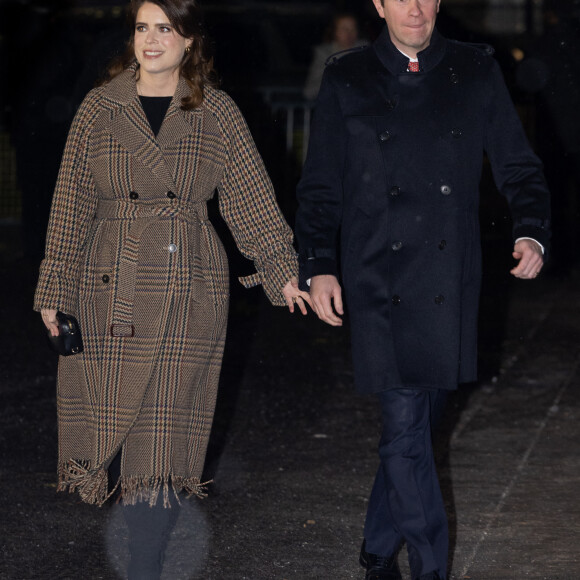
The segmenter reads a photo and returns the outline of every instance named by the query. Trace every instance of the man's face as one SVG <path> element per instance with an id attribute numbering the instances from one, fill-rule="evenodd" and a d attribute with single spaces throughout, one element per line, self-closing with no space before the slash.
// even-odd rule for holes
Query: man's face
<path id="1" fill-rule="evenodd" d="M 417 53 L 424 49 L 429 45 L 440 3 L 440 0 L 372 0 L 380 16 L 386 20 L 392 42 L 400 50 L 412 58 L 416 58 Z"/>

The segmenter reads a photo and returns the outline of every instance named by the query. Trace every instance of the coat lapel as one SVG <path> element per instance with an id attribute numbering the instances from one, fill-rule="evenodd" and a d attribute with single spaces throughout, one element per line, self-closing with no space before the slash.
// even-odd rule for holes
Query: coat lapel
<path id="1" fill-rule="evenodd" d="M 121 105 L 119 111 L 112 119 L 109 127 L 112 136 L 138 160 L 151 170 L 154 175 L 159 178 L 168 190 L 177 189 L 174 178 L 164 158 L 160 144 L 154 135 L 141 105 L 136 91 L 135 76 L 135 68 L 132 67 L 113 79 L 107 87 L 108 96 L 114 101 Z M 175 96 L 174 98 L 170 107 L 174 106 Z"/>
<path id="2" fill-rule="evenodd" d="M 186 114 L 181 109 L 181 99 L 188 95 L 190 90 L 185 80 L 181 77 L 157 137 L 157 141 L 162 150 L 163 150 L 180 141 L 192 133 L 193 130 L 197 128 L 202 116 L 200 108 Z"/>

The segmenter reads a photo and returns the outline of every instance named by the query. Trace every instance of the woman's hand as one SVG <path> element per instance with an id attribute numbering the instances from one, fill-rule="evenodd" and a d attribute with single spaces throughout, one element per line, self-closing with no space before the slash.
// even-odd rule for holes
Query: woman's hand
<path id="1" fill-rule="evenodd" d="M 299 290 L 297 278 L 293 277 L 284 287 L 282 291 L 288 305 L 290 312 L 293 313 L 295 305 L 297 305 L 304 316 L 308 313 L 305 304 L 306 301 L 312 308 L 312 305 L 309 293 Z"/>
<path id="2" fill-rule="evenodd" d="M 46 327 L 49 331 L 52 336 L 59 336 L 59 329 L 56 317 L 57 309 L 42 309 L 41 312 L 42 319 Z"/>

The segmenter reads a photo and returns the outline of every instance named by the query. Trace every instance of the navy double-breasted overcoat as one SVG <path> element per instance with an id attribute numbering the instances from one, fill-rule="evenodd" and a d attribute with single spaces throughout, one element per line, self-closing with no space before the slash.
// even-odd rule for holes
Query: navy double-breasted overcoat
<path id="1" fill-rule="evenodd" d="M 419 53 L 420 73 L 407 73 L 408 60 L 393 46 L 386 28 L 372 46 L 349 54 L 327 66 L 314 114 L 308 156 L 298 191 L 299 205 L 296 228 L 301 258 L 301 283 L 317 274 L 337 274 L 339 262 L 350 317 L 356 385 L 362 393 L 400 387 L 455 389 L 458 383 L 476 380 L 476 326 L 481 274 L 481 257 L 478 215 L 480 178 L 484 152 L 488 155 L 498 189 L 509 201 L 514 223 L 514 239 L 530 236 L 546 246 L 549 239 L 549 197 L 540 162 L 530 148 L 490 47 L 470 45 L 444 39 L 435 29 L 429 48 Z"/>

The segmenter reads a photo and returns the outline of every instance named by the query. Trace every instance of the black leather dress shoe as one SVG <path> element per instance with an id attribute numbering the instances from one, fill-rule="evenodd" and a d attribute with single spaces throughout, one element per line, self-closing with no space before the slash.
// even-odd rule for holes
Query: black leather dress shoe
<path id="1" fill-rule="evenodd" d="M 367 570 L 364 580 L 402 580 L 401 573 L 396 558 L 396 554 L 390 557 L 386 557 L 373 554 L 366 551 L 366 541 L 363 541 L 359 559 L 360 564 Z"/>

